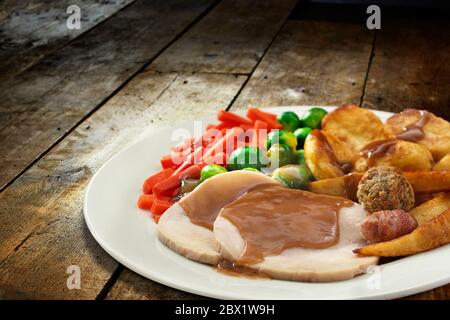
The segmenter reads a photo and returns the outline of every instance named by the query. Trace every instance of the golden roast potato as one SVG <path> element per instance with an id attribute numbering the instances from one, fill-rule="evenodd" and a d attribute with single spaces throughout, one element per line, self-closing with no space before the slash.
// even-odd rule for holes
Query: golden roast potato
<path id="1" fill-rule="evenodd" d="M 405 109 L 405 110 L 390 117 L 385 124 L 385 129 L 388 134 L 393 135 L 397 135 L 403 133 L 406 127 L 416 124 L 420 124 L 418 126 L 423 132 L 424 136 L 416 142 L 426 147 L 431 153 L 436 162 L 445 156 L 450 153 L 450 123 L 442 118 L 436 116 L 430 112 L 413 109 Z"/>
<path id="2" fill-rule="evenodd" d="M 363 172 L 368 170 L 368 168 L 376 166 L 392 166 L 404 171 L 428 171 L 432 169 L 433 158 L 429 150 L 425 147 L 419 144 L 401 140 L 381 140 L 380 142 L 376 142 L 363 148 L 362 154 L 356 162 L 355 161 L 354 169 L 359 172 Z M 369 156 L 368 150 L 371 150 L 371 156 Z"/>
<path id="3" fill-rule="evenodd" d="M 450 153 L 449 153 L 437 162 L 432 168 L 433 171 L 449 171 L 450 169 Z"/>
<path id="4" fill-rule="evenodd" d="M 388 137 L 385 131 L 384 126 L 380 119 L 371 111 L 354 105 L 344 105 L 327 114 L 322 121 L 322 130 L 328 135 L 337 138 L 345 144 L 349 146 L 347 147 L 354 153 L 358 153 L 364 146 L 373 141 L 378 140 L 387 139 Z"/>

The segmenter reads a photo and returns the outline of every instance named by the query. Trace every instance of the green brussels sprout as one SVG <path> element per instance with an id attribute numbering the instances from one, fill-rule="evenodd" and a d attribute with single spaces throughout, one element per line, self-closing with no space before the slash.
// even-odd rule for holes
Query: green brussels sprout
<path id="1" fill-rule="evenodd" d="M 283 129 L 291 132 L 298 128 L 300 124 L 300 120 L 296 113 L 289 111 L 284 113 L 276 120 L 283 125 Z"/>
<path id="2" fill-rule="evenodd" d="M 308 127 L 312 129 L 321 127 L 321 122 L 323 118 L 327 113 L 327 111 L 321 108 L 311 108 L 305 113 L 301 119 L 303 126 Z"/>
<path id="3" fill-rule="evenodd" d="M 307 189 L 308 185 L 310 181 L 309 169 L 304 165 L 298 165 L 290 164 L 277 169 L 273 172 L 272 177 L 280 182 L 286 186 L 290 188 L 301 189 Z"/>
<path id="4" fill-rule="evenodd" d="M 303 148 L 306 138 L 312 130 L 311 128 L 307 127 L 302 127 L 304 128 L 299 128 L 294 131 L 294 135 L 296 136 L 297 140 L 297 149 L 299 149 Z"/>
<path id="5" fill-rule="evenodd" d="M 261 151 L 258 147 L 250 146 L 244 146 L 233 151 L 230 156 L 227 168 L 230 170 L 240 170 L 246 168 L 253 168 L 259 170 L 263 166 L 267 165 L 269 162 L 264 152 Z"/>
<path id="6" fill-rule="evenodd" d="M 266 149 L 269 150 L 272 144 L 277 144 L 275 143 L 284 144 L 288 146 L 293 150 L 295 150 L 297 145 L 297 139 L 293 133 L 285 130 L 273 130 L 268 134 L 266 142 Z"/>
<path id="7" fill-rule="evenodd" d="M 202 168 L 200 175 L 200 181 L 202 182 L 211 177 L 215 175 L 227 172 L 227 169 L 219 165 L 215 164 L 209 164 Z"/>
<path id="8" fill-rule="evenodd" d="M 306 162 L 304 151 L 303 148 L 302 150 L 298 150 L 296 151 L 294 156 L 297 164 L 304 166 L 308 173 L 311 181 L 315 180 L 315 178 L 314 176 L 307 165 Z"/>
<path id="9" fill-rule="evenodd" d="M 258 169 L 253 168 L 249 167 L 245 168 L 244 168 L 241 170 L 247 171 L 251 171 L 261 173 Z"/>
<path id="10" fill-rule="evenodd" d="M 288 164 L 291 163 L 292 159 L 292 151 L 290 147 L 285 144 L 273 144 L 269 149 L 267 154 L 270 160 L 270 166 L 273 167 L 280 167 Z"/>

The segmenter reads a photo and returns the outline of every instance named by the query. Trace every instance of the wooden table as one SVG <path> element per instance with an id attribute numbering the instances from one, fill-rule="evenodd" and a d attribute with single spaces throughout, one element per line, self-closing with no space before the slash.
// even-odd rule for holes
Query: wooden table
<path id="1" fill-rule="evenodd" d="M 302 4 L 296 7 L 296 0 L 269 1 L 157 0 L 83 1 L 81 30 L 70 30 L 65 27 L 66 9 L 71 1 L 30 0 L 17 2 L 6 0 L 0 6 L 0 171 L 0 298 L 61 299 L 194 299 L 199 297 L 172 289 L 146 279 L 123 267 L 102 250 L 89 233 L 83 219 L 82 208 L 84 190 L 93 173 L 114 154 L 137 139 L 144 130 L 153 130 L 181 119 L 192 119 L 215 112 L 220 108 L 239 109 L 251 104 L 263 107 L 274 105 L 332 105 L 352 102 L 373 109 L 399 111 L 406 107 L 422 107 L 450 120 L 449 85 L 450 81 L 449 46 L 450 30 L 448 21 L 383 17 L 381 30 L 371 31 L 362 23 L 342 20 L 332 21 L 318 18 Z M 77 264 L 81 271 L 81 289 L 68 290 L 66 268 Z M 412 297 L 416 299 L 449 299 L 450 284 Z"/>

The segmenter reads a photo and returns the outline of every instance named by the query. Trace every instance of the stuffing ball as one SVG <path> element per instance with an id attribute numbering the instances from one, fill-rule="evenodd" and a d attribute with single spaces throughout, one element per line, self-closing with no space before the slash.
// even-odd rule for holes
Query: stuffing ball
<path id="1" fill-rule="evenodd" d="M 397 168 L 384 166 L 370 168 L 363 176 L 358 185 L 357 194 L 358 201 L 365 209 L 371 213 L 386 210 L 403 210 L 408 212 L 414 207 L 415 199 L 413 188 L 409 182 L 401 173 Z"/>

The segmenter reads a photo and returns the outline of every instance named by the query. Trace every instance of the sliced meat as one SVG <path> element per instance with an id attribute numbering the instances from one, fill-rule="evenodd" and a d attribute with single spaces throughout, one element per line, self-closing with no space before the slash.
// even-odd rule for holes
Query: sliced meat
<path id="1" fill-rule="evenodd" d="M 360 225 L 366 216 L 366 211 L 356 203 L 352 206 L 340 208 L 338 221 L 339 227 L 339 239 L 336 245 L 323 249 L 293 248 L 285 250 L 279 254 L 265 257 L 264 261 L 246 266 L 276 279 L 315 282 L 322 282 L 344 280 L 365 272 L 369 266 L 377 264 L 378 257 L 358 257 L 351 251 L 355 248 L 366 244 L 360 234 Z M 245 242 L 236 226 L 219 214 L 214 224 L 214 234 L 220 246 L 220 253 L 226 260 L 235 261 L 242 256 L 245 250 Z"/>
<path id="2" fill-rule="evenodd" d="M 227 204 L 235 200 L 249 189 L 262 184 L 279 184 L 276 180 L 257 172 L 245 171 L 240 170 L 217 175 L 212 177 L 205 181 L 193 191 L 182 199 L 180 202 L 175 204 L 164 213 L 160 219 L 157 227 L 159 239 L 168 247 L 178 253 L 190 259 L 201 262 L 214 265 L 218 263 L 220 257 L 214 235 L 212 231 L 212 225 L 220 210 Z"/>

